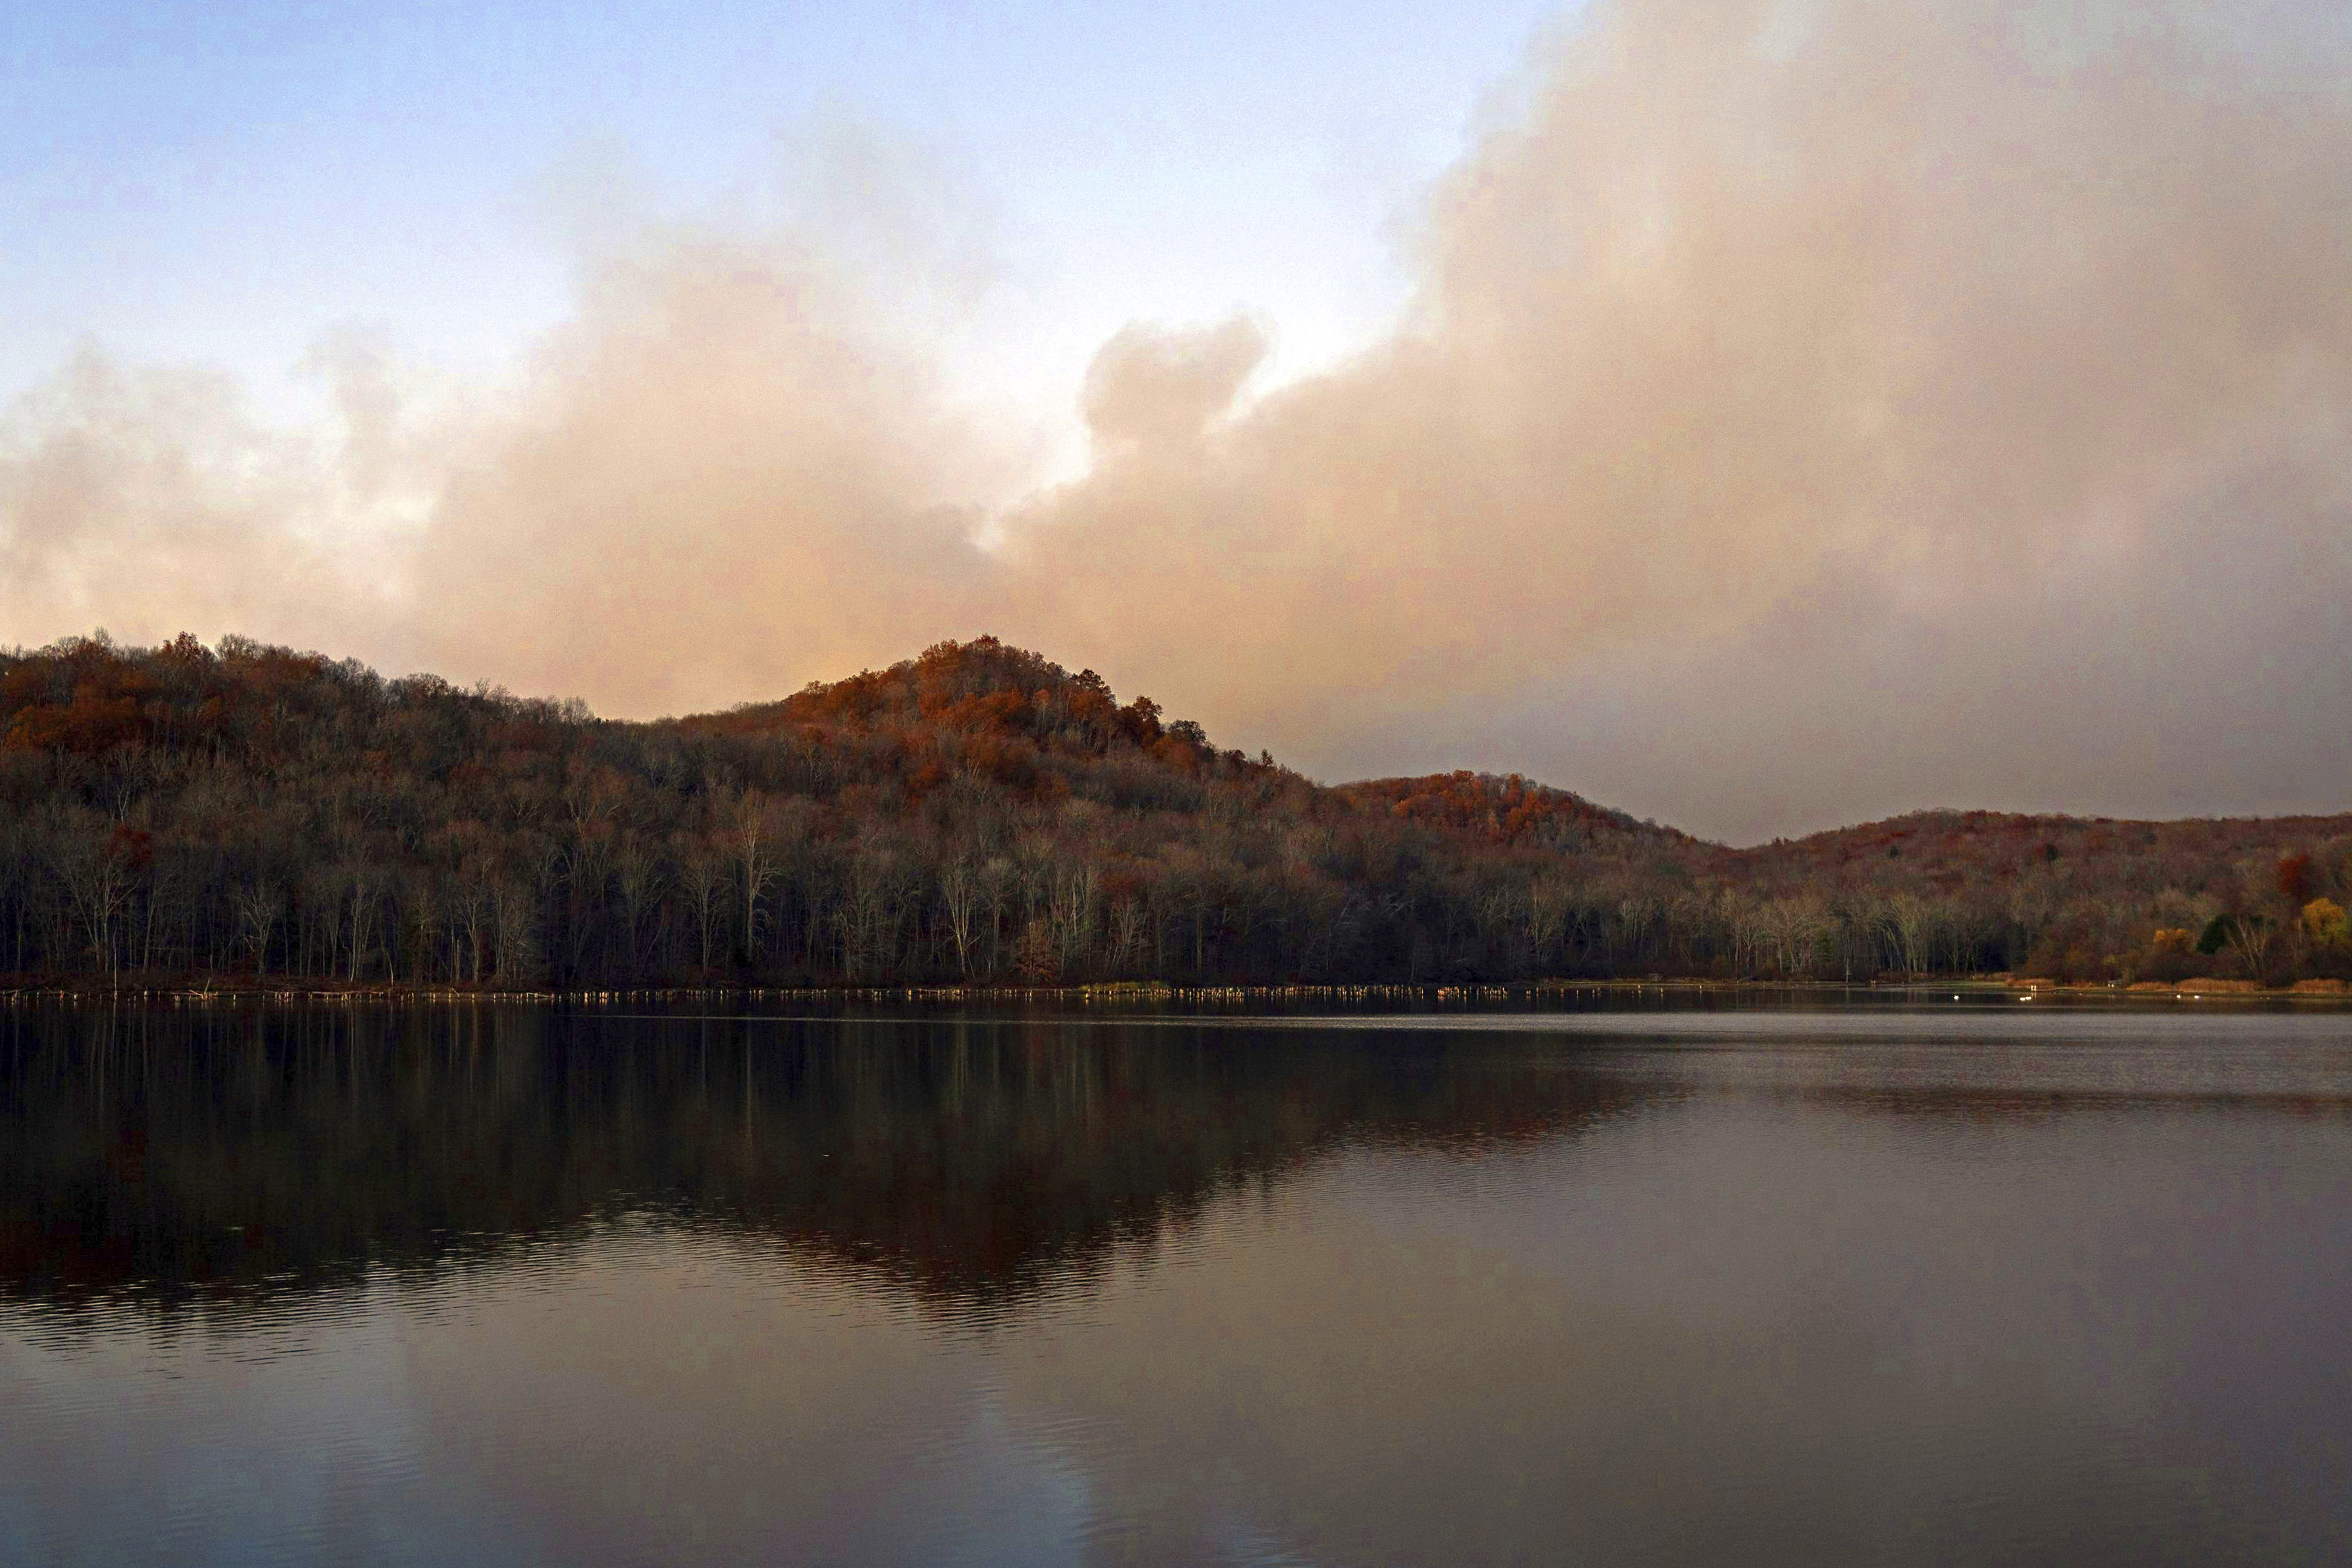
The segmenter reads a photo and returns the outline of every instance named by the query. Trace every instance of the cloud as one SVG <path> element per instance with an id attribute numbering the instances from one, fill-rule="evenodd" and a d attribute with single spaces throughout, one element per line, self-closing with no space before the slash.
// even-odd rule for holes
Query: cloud
<path id="1" fill-rule="evenodd" d="M 265 622 L 289 637 L 324 641 L 369 633 L 382 624 L 377 595 L 320 541 L 341 504 L 341 456 L 321 443 L 273 433 L 247 416 L 233 386 L 210 374 L 125 368 L 89 348 L 25 395 L 0 423 L 0 635 L 39 640 L 104 626 L 150 640 L 186 624 L 218 633 Z"/>
<path id="2" fill-rule="evenodd" d="M 1470 761 L 1524 761 L 1635 805 L 1668 798 L 1694 825 L 1734 832 L 1948 798 L 2062 805 L 2201 798 L 2216 808 L 2343 802 L 2344 771 L 2290 777 L 2281 759 L 2322 766 L 2302 736 L 2346 728 L 2341 627 L 2352 535 L 2352 131 L 2346 40 L 2292 6 L 2165 16 L 2138 6 L 1603 5 L 1557 47 L 1521 123 L 1498 129 L 1438 192 L 1427 228 L 1425 280 L 1410 329 L 1336 374 L 1276 392 L 1208 441 L 1124 454 L 1037 505 L 1025 528 L 1032 582 L 1086 644 L 1132 648 L 1149 683 L 1205 691 L 1215 711 L 1333 772 L 1382 767 L 1402 710 L 1454 734 Z M 1596 705 L 1642 698 L 1603 756 L 1582 745 Z M 1958 773 L 1922 729 L 1972 730 Z M 2126 740 L 2121 709 L 2168 714 L 2160 734 Z M 1116 560 L 1127 591 L 1097 593 L 1087 563 Z M 2256 735 L 2242 721 L 2256 698 L 2272 722 Z"/>
<path id="3" fill-rule="evenodd" d="M 2282 77 L 2217 33 L 2093 9 L 2058 28 L 2048 7 L 1603 6 L 1561 47 L 1523 125 L 1498 131 L 1440 191 L 1430 224 L 1428 272 L 1412 329 L 1341 372 L 1276 395 L 1176 473 L 1130 457 L 1050 500 L 1032 522 L 1052 581 L 1073 581 L 1084 561 L 1116 554 L 1132 579 L 1202 584 L 1158 605 L 1168 621 L 1213 625 L 1226 646 L 1228 700 L 1275 717 L 1299 679 L 1345 724 L 1410 691 L 1472 693 L 1521 686 L 1549 667 L 1630 641 L 1682 643 L 1738 631 L 1836 567 L 1885 574 L 1897 592 L 1999 604 L 2019 571 L 2077 570 L 2177 542 L 2180 523 L 2225 493 L 2253 549 L 2328 551 L 2345 467 L 2326 437 L 2352 406 L 2352 344 L 2346 340 L 2347 122 L 2341 47 Z"/>
<path id="4" fill-rule="evenodd" d="M 1089 432 L 1108 455 L 1135 448 L 1191 450 L 1204 438 L 1210 422 L 1228 411 L 1244 382 L 1265 359 L 1272 345 L 1264 331 L 1246 318 L 1235 318 L 1212 329 L 1171 332 L 1135 323 L 1122 330 L 1103 346 L 1088 370 L 1081 405 Z"/>
<path id="5" fill-rule="evenodd" d="M 784 233 L 659 230 L 591 264 L 578 312 L 491 414 L 397 461 L 354 439 L 334 460 L 432 497 L 423 525 L 345 568 L 398 588 L 392 619 L 300 542 L 342 479 L 159 391 L 20 410 L 0 473 L 0 635 L 38 638 L 101 619 L 131 636 L 183 604 L 268 637 L 320 622 L 321 585 L 368 605 L 352 622 L 424 664 L 639 713 L 748 699 L 985 628 L 1028 642 L 1328 773 L 1442 761 L 1524 766 L 1698 827 L 1743 834 L 1939 800 L 2115 809 L 2141 801 L 2226 810 L 2340 802 L 2352 709 L 2341 606 L 2352 586 L 2352 37 L 2325 5 L 1601 4 L 1540 46 L 1522 97 L 1434 192 L 1417 238 L 1418 293 L 1400 330 L 1331 373 L 1247 395 L 1270 330 L 1249 317 L 1190 329 L 1137 322 L 1106 342 L 1078 395 L 1094 456 L 1076 479 L 1024 493 L 1024 440 L 957 392 L 923 335 L 951 335 L 971 268 L 926 268 L 918 201 Z M 152 547 L 185 564 L 181 587 L 127 591 L 111 564 Z M 224 552 L 277 530 L 292 565 L 242 577 Z M 922 335 L 892 329 L 891 298 L 921 298 Z"/>
<path id="6" fill-rule="evenodd" d="M 596 282 L 591 305 L 543 351 L 532 382 L 501 419 L 458 452 L 415 557 L 414 620 L 425 660 L 496 676 L 520 689 L 577 691 L 630 712 L 670 710 L 777 694 L 776 687 L 893 658 L 971 623 L 995 565 L 973 542 L 975 497 L 995 481 L 983 442 L 949 413 L 935 367 L 858 329 L 824 266 L 776 247 L 692 237 L 666 245 L 648 261 L 615 261 Z"/>

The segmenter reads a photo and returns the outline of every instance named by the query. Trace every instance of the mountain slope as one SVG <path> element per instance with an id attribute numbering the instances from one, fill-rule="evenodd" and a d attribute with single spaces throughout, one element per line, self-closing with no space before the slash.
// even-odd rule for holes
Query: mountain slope
<path id="1" fill-rule="evenodd" d="M 207 976 L 506 986 L 1161 979 L 1182 983 L 1484 980 L 1648 973 L 1854 978 L 1897 972 L 2042 968 L 2124 978 L 2233 966 L 2265 979 L 2342 972 L 2346 952 L 2326 911 L 2345 900 L 2352 818 L 2151 825 L 1937 812 L 1744 851 L 1710 845 L 1528 780 L 1455 773 L 1322 787 L 1273 761 L 1215 747 L 1200 726 L 987 637 L 759 705 L 642 725 L 423 677 L 387 682 L 359 665 L 230 638 L 213 649 L 186 637 L 147 650 L 82 639 L 0 660 L 0 972 L 29 976 Z"/>

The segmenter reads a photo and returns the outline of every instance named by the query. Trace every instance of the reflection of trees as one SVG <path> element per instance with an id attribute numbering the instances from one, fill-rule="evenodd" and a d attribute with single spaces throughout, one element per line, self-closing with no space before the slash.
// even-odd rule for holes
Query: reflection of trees
<path id="1" fill-rule="evenodd" d="M 2256 1108 L 2269 1115 L 2337 1121 L 2352 1111 L 2352 1101 L 2337 1093 L 2214 1088 L 2184 1082 L 2103 1088 L 2085 1084 L 2033 1088 L 2009 1087 L 1927 1086 L 1901 1083 L 1805 1085 L 1780 1091 L 1788 1098 L 1853 1112 L 1915 1121 L 1999 1125 L 2157 1108 L 2186 1113 L 2235 1113 Z"/>
<path id="2" fill-rule="evenodd" d="M 1282 1175 L 1346 1140 L 1442 1147 L 1544 1139 L 1628 1106 L 1642 1089 L 1569 1072 L 1510 1070 L 1526 1047 L 1502 1039 L 1385 1032 L 1371 1045 L 1360 1036 L 1045 1019 L 887 1021 L 634 1020 L 504 1009 L 105 1015 L 29 1011 L 0 1016 L 0 1293 L 58 1305 L 132 1288 L 165 1305 L 318 1289 L 376 1265 L 433 1264 L 504 1249 L 600 1214 L 643 1208 L 730 1228 L 855 1268 L 944 1310 L 995 1310 L 1192 1223 L 1221 1189 Z"/>

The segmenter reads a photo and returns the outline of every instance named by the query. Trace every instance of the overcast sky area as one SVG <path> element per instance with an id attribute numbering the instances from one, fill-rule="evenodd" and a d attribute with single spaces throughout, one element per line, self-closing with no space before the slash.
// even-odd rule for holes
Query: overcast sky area
<path id="1" fill-rule="evenodd" d="M 2084 3 L 1132 5 L 28 5 L 0 12 L 0 644 L 236 633 L 646 716 L 751 701 L 991 630 L 1328 780 L 1458 766 L 1523 773 L 1734 843 L 1937 805 L 2147 816 L 2352 809 L 2352 12 L 2319 0 L 2162 6 Z"/>

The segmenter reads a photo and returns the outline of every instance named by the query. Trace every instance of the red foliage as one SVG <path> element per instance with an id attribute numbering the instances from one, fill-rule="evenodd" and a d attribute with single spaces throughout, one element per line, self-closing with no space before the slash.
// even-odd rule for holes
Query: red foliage
<path id="1" fill-rule="evenodd" d="M 906 780 L 907 791 L 910 797 L 919 800 L 949 781 L 950 774 L 945 765 L 935 757 L 926 761 L 908 773 Z"/>
<path id="2" fill-rule="evenodd" d="M 1634 830 L 1638 826 L 1626 815 L 1602 808 L 1570 793 L 1531 782 L 1517 774 L 1498 777 L 1463 770 L 1417 778 L 1384 779 L 1341 786 L 1339 793 L 1361 803 L 1382 805 L 1395 816 L 1438 828 L 1465 833 L 1496 845 L 1556 844 Z"/>
<path id="3" fill-rule="evenodd" d="M 64 704 L 36 704 L 16 713 L 1 743 L 13 750 L 58 752 L 92 757 L 144 738 L 148 719 L 135 697 L 99 695 L 85 689 L 77 691 L 72 700 Z"/>
<path id="4" fill-rule="evenodd" d="M 1196 723 L 1162 724 L 1160 705 L 1142 696 L 1121 707 L 1107 682 L 1090 669 L 1074 675 L 1037 655 L 983 636 L 968 643 L 940 642 L 912 660 L 830 683 L 813 683 L 787 700 L 677 721 L 688 731 L 794 741 L 854 759 L 860 777 L 896 780 L 916 799 L 946 785 L 958 771 L 1024 795 L 1042 797 L 1066 789 L 1059 769 L 1131 752 L 1187 774 L 1198 773 L 1218 758 Z M 1271 763 L 1249 764 L 1233 753 L 1226 765 L 1244 770 L 1272 770 Z"/>
<path id="5" fill-rule="evenodd" d="M 187 637 L 145 651 L 94 637 L 0 658 L 0 814 L 60 803 L 79 865 L 102 842 L 112 871 L 142 872 L 132 900 L 179 900 L 173 921 L 139 921 L 140 933 L 206 931 L 204 952 L 239 952 L 238 897 L 278 887 L 288 930 L 332 912 L 343 859 L 399 868 L 373 895 L 411 904 L 405 939 L 437 946 L 444 973 L 483 980 L 479 942 L 449 934 L 464 899 L 523 897 L 544 968 L 642 975 L 638 958 L 612 959 L 611 898 L 623 898 L 621 932 L 700 973 L 725 956 L 708 919 L 667 900 L 747 800 L 794 813 L 789 840 L 810 873 L 739 921 L 770 945 L 758 963 L 822 971 L 843 931 L 828 889 L 870 876 L 922 927 L 952 865 L 1090 867 L 1100 878 L 1079 945 L 1132 970 L 1139 914 L 1149 914 L 1152 960 L 1192 974 L 1504 974 L 1680 963 L 1703 973 L 1747 972 L 1774 922 L 1814 921 L 1838 935 L 1837 973 L 1864 975 L 1892 961 L 2122 976 L 2199 961 L 2148 941 L 2203 905 L 2245 898 L 2245 867 L 2273 864 L 2279 892 L 2298 907 L 2352 880 L 2352 817 L 2150 823 L 1932 811 L 1747 850 L 1711 846 L 1526 779 L 1464 771 L 1322 788 L 1273 763 L 1213 746 L 1202 727 L 991 637 L 937 644 L 917 658 L 758 706 L 646 726 L 597 721 L 583 709 L 415 678 L 386 683 L 360 666 L 226 638 L 215 653 Z M 997 973 L 1085 972 L 1066 929 L 1030 925 L 993 880 L 987 951 Z M 1788 973 L 1830 972 L 1819 934 L 1771 961 Z M 940 948 L 930 926 L 898 959 L 918 973 Z M 634 845 L 625 898 L 602 851 Z M 46 897 L 52 879 L 18 877 L 0 897 Z M 2296 961 L 2352 970 L 2352 956 L 2315 950 Z M 67 931 L 59 921 L 22 919 L 11 931 Z M 53 962 L 84 963 L 62 934 Z M 961 932 L 954 972 L 972 962 Z"/>

